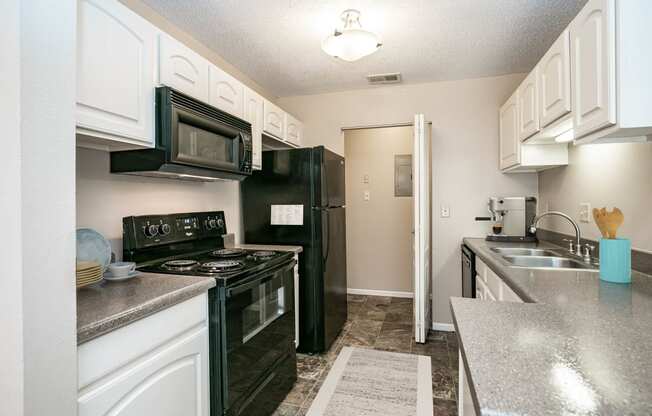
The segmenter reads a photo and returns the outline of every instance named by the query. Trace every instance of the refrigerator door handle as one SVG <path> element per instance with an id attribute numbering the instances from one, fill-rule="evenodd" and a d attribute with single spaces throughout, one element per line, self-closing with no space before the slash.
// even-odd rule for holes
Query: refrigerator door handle
<path id="1" fill-rule="evenodd" d="M 330 228 L 330 217 L 329 212 L 326 208 L 321 212 L 325 213 L 326 221 L 322 221 L 322 259 L 323 265 L 324 267 L 328 258 L 330 247 L 330 234 L 329 236 Z M 323 229 L 325 224 L 325 230 Z"/>

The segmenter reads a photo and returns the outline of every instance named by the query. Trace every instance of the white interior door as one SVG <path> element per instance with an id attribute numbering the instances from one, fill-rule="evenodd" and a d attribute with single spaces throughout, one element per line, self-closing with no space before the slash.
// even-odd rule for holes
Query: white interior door
<path id="1" fill-rule="evenodd" d="M 425 123 L 424 114 L 416 114 L 414 125 L 413 176 L 414 228 L 414 269 L 414 300 L 415 342 L 425 343 L 431 321 L 430 284 L 431 280 L 431 156 L 430 127 Z"/>

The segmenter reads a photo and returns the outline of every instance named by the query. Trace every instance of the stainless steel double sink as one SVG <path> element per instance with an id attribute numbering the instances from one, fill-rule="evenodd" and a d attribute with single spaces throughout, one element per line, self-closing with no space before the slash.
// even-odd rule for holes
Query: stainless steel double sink
<path id="1" fill-rule="evenodd" d="M 597 265 L 572 258 L 562 253 L 563 250 L 532 248 L 500 247 L 492 247 L 491 250 L 501 256 L 510 266 L 514 267 L 538 269 L 593 271 L 597 271 Z"/>

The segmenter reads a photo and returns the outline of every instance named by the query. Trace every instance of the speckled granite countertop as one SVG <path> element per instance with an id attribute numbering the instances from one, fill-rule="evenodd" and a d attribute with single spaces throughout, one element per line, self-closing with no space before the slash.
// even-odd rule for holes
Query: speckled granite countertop
<path id="1" fill-rule="evenodd" d="M 104 281 L 98 284 L 83 288 L 77 291 L 77 343 L 81 344 L 99 336 L 114 330 L 198 295 L 215 286 L 215 279 L 208 277 L 183 276 L 149 273 L 141 273 L 140 275 L 129 280 L 118 282 Z"/>
<path id="2" fill-rule="evenodd" d="M 599 280 L 599 274 L 594 272 L 558 271 L 510 268 L 488 249 L 492 246 L 534 247 L 533 244 L 511 244 L 487 242 L 481 239 L 464 239 L 465 243 L 520 296 L 529 303 L 490 302 L 473 299 L 451 298 L 451 307 L 463 357 L 477 411 L 481 414 L 501 415 L 619 414 L 652 415 L 652 277 L 634 272 L 631 285 L 610 284 Z M 543 243 L 538 247 L 556 247 Z"/>
<path id="3" fill-rule="evenodd" d="M 302 246 L 282 245 L 277 245 L 255 244 L 235 244 L 234 247 L 245 249 L 262 250 L 290 251 L 292 252 L 299 253 L 303 251 Z"/>

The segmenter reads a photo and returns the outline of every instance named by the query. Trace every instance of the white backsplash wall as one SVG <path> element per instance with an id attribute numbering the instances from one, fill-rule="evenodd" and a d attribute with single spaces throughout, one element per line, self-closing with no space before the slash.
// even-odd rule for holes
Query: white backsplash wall
<path id="1" fill-rule="evenodd" d="M 592 208 L 605 206 L 609 209 L 617 205 L 625 214 L 625 221 L 619 231 L 620 236 L 631 238 L 633 248 L 652 252 L 652 235 L 651 231 L 652 217 L 652 189 L 650 185 L 652 178 L 652 143 L 633 143 L 631 144 L 607 144 L 576 146 L 569 146 L 569 166 L 545 171 L 539 174 L 539 193 L 540 199 L 539 212 L 547 208 L 567 213 L 579 223 L 583 237 L 597 240 L 601 237 L 591 215 L 589 224 L 580 222 L 580 203 L 590 202 Z M 542 227 L 567 234 L 573 234 L 570 224 L 560 218 L 542 219 Z"/>
<path id="2" fill-rule="evenodd" d="M 228 232 L 236 234 L 236 241 L 240 241 L 241 229 L 239 182 L 233 181 L 205 182 L 195 182 L 109 174 L 110 154 L 106 152 L 77 148 L 77 193 L 76 197 L 77 227 L 87 227 L 95 229 L 111 241 L 112 248 L 118 259 L 122 258 L 122 218 L 131 215 L 164 214 L 184 212 L 221 210 L 225 212 Z"/>

